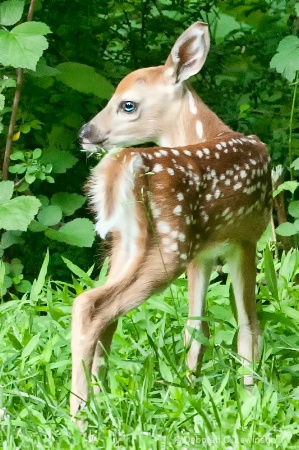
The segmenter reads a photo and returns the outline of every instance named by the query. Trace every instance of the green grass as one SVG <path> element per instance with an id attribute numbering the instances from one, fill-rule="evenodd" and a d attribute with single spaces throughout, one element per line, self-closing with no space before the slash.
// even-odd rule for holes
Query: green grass
<path id="1" fill-rule="evenodd" d="M 1 325 L 0 334 L 0 446 L 4 449 L 185 449 L 297 449 L 299 436 L 299 324 L 298 287 L 295 283 L 295 277 L 299 272 L 299 254 L 296 250 L 273 262 L 271 252 L 267 250 L 260 258 L 257 296 L 260 322 L 263 333 L 263 346 L 259 365 L 253 368 L 257 382 L 251 396 L 241 387 L 242 370 L 236 350 L 237 325 L 230 308 L 231 282 L 221 283 L 214 272 L 208 294 L 208 317 L 211 334 L 202 369 L 202 374 L 194 387 L 189 383 L 184 363 L 185 353 L 182 343 L 183 328 L 188 314 L 186 280 L 181 278 L 162 294 L 156 295 L 143 305 L 120 320 L 109 360 L 110 367 L 106 384 L 101 383 L 102 391 L 95 399 L 94 395 L 82 414 L 86 421 L 86 431 L 82 435 L 72 422 L 68 412 L 70 381 L 70 328 L 71 306 L 74 297 L 94 283 L 90 277 L 70 262 L 66 262 L 74 277 L 72 285 L 51 281 L 46 278 L 47 255 L 38 279 L 29 294 L 0 304 Z M 104 282 L 103 270 L 98 283 Z"/>

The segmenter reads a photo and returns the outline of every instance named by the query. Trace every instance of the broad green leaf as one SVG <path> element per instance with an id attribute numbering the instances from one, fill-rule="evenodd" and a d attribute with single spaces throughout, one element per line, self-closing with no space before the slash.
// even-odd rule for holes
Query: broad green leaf
<path id="1" fill-rule="evenodd" d="M 46 61 L 42 56 L 38 62 L 36 67 L 36 71 L 35 72 L 31 72 L 30 74 L 35 77 L 52 77 L 56 76 L 59 72 L 56 68 L 51 67 L 47 65 Z"/>
<path id="2" fill-rule="evenodd" d="M 276 229 L 276 233 L 282 236 L 291 236 L 297 234 L 297 228 L 294 224 L 289 222 L 287 222 L 280 224 Z"/>
<path id="3" fill-rule="evenodd" d="M 9 231 L 5 231 L 2 235 L 0 243 L 0 249 L 4 249 L 8 248 L 13 245 L 21 242 L 20 232 Z"/>
<path id="4" fill-rule="evenodd" d="M 30 223 L 33 219 L 37 213 L 40 206 L 40 201 L 36 197 L 32 196 L 20 196 L 11 200 L 5 204 L 0 205 L 0 228 L 7 230 L 15 230 L 26 231 Z"/>
<path id="5" fill-rule="evenodd" d="M 24 68 L 34 70 L 36 69 L 36 64 L 42 55 L 44 50 L 48 48 L 48 43 L 44 35 L 50 32 L 49 26 L 41 22 L 25 22 L 13 28 L 10 32 L 5 30 L 0 30 L 0 65 Z"/>
<path id="6" fill-rule="evenodd" d="M 13 194 L 14 184 L 12 181 L 4 181 L 0 182 L 0 205 L 8 202 L 11 198 Z"/>
<path id="7" fill-rule="evenodd" d="M 234 30 L 238 30 L 241 28 L 241 24 L 232 16 L 224 13 L 220 13 L 215 7 L 208 15 L 210 25 L 211 23 L 210 30 L 211 33 L 215 39 L 217 44 L 223 42 L 224 38 L 230 33 Z"/>
<path id="8" fill-rule="evenodd" d="M 46 236 L 52 239 L 72 245 L 83 247 L 91 247 L 94 241 L 95 237 L 94 227 L 92 222 L 88 219 L 84 218 L 78 218 L 64 225 L 58 230 L 49 229 L 45 232 Z"/>
<path id="9" fill-rule="evenodd" d="M 43 154 L 40 161 L 43 164 L 52 164 L 52 173 L 65 173 L 68 169 L 73 167 L 77 163 L 78 159 L 69 152 L 67 151 L 63 151 L 54 149 L 53 151 L 48 151 Z"/>
<path id="10" fill-rule="evenodd" d="M 21 359 L 23 359 L 29 356 L 36 347 L 38 345 L 40 337 L 40 333 L 39 333 L 34 336 L 33 336 L 26 346 L 24 348 L 21 357 Z"/>
<path id="11" fill-rule="evenodd" d="M 59 192 L 59 193 L 54 194 L 51 199 L 51 203 L 54 205 L 58 205 L 61 209 L 64 215 L 67 216 L 71 215 L 85 203 L 86 199 L 86 198 L 78 194 L 74 193 Z"/>
<path id="12" fill-rule="evenodd" d="M 40 210 L 37 217 L 39 222 L 44 226 L 53 226 L 57 224 L 61 221 L 62 217 L 62 211 L 60 207 L 56 205 L 50 205 L 45 207 Z"/>
<path id="13" fill-rule="evenodd" d="M 270 67 L 276 69 L 277 72 L 283 74 L 288 81 L 292 82 L 295 78 L 297 70 L 299 70 L 299 38 L 296 36 L 290 35 L 281 40 L 277 49 L 277 53 L 273 57 L 270 62 Z"/>
<path id="14" fill-rule="evenodd" d="M 294 168 L 295 170 L 299 170 L 299 158 L 297 158 L 292 162 L 291 167 Z"/>
<path id="15" fill-rule="evenodd" d="M 32 156 L 34 160 L 35 159 L 39 159 L 42 153 L 42 150 L 40 148 L 36 148 L 33 152 Z"/>
<path id="16" fill-rule="evenodd" d="M 298 218 L 299 216 L 299 202 L 297 199 L 296 201 L 292 201 L 289 203 L 288 210 L 289 214 L 293 217 Z"/>
<path id="17" fill-rule="evenodd" d="M 6 26 L 11 26 L 18 22 L 22 17 L 23 12 L 24 8 L 24 1 L 22 0 L 7 0 L 9 1 L 4 1 L 0 6 L 0 24 Z"/>
<path id="18" fill-rule="evenodd" d="M 57 79 L 73 89 L 83 93 L 95 95 L 103 99 L 110 99 L 114 89 L 110 82 L 107 79 L 95 72 L 94 68 L 90 66 L 83 64 L 72 62 L 68 62 L 57 65 L 57 69 L 61 72 L 57 75 Z"/>
<path id="19" fill-rule="evenodd" d="M 48 227 L 43 225 L 39 222 L 37 220 L 33 220 L 30 224 L 28 228 L 30 231 L 35 232 L 41 232 L 45 231 Z"/>
<path id="20" fill-rule="evenodd" d="M 297 181 L 286 181 L 279 185 L 275 191 L 274 192 L 274 197 L 284 190 L 290 191 L 290 192 L 294 193 L 297 188 L 298 188 L 299 184 Z"/>

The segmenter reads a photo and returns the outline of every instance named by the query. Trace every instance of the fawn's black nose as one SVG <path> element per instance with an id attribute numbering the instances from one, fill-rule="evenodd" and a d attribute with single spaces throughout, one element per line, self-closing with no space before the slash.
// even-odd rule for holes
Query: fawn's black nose
<path id="1" fill-rule="evenodd" d="M 84 125 L 83 125 L 81 129 L 79 131 L 79 135 L 78 133 L 79 138 L 81 141 L 85 140 L 89 140 L 91 143 L 93 140 L 93 138 L 95 138 L 95 126 L 88 123 Z"/>

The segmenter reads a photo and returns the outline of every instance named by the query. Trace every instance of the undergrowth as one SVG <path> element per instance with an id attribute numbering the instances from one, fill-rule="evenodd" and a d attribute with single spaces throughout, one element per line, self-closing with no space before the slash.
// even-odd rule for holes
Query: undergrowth
<path id="1" fill-rule="evenodd" d="M 48 254 L 30 293 L 0 303 L 1 324 L 0 335 L 0 416 L 0 442 L 3 449 L 162 449 L 298 449 L 299 427 L 299 353 L 299 293 L 295 278 L 299 271 L 299 251 L 293 250 L 273 260 L 271 252 L 267 246 L 260 254 L 257 296 L 259 316 L 263 336 L 260 363 L 252 368 L 256 382 L 251 395 L 242 386 L 242 370 L 236 350 L 237 326 L 230 304 L 232 294 L 229 277 L 224 281 L 219 280 L 217 273 L 213 273 L 208 293 L 207 318 L 211 333 L 203 363 L 201 377 L 194 383 L 190 382 L 184 361 L 183 332 L 188 313 L 186 279 L 182 277 L 163 293 L 154 296 L 137 309 L 120 319 L 113 342 L 106 383 L 98 380 L 102 392 L 96 396 L 92 395 L 88 405 L 81 414 L 86 423 L 86 430 L 82 434 L 73 423 L 68 411 L 71 361 L 70 354 L 70 321 L 72 299 L 86 288 L 103 283 L 105 278 L 105 266 L 96 282 L 70 261 L 64 260 L 73 275 L 73 284 L 52 281 L 47 276 Z"/>

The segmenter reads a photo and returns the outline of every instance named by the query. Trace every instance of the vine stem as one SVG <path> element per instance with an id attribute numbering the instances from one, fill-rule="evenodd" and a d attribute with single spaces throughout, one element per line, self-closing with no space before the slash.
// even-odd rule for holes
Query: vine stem
<path id="1" fill-rule="evenodd" d="M 10 157 L 12 149 L 13 136 L 17 115 L 21 93 L 23 82 L 23 68 L 17 68 L 16 71 L 17 74 L 16 89 L 14 97 L 11 115 L 9 124 L 4 156 L 3 167 L 3 173 L 2 178 L 4 181 L 8 180 L 8 174 L 10 162 Z M 30 3 L 27 18 L 27 22 L 32 21 L 33 13 L 34 12 L 35 0 L 31 0 Z"/>
<path id="2" fill-rule="evenodd" d="M 294 170 L 292 167 L 293 158 L 292 143 L 293 126 L 294 116 L 295 107 L 297 94 L 297 90 L 299 82 L 299 71 L 297 71 L 296 74 L 296 79 L 294 85 L 294 89 L 292 102 L 290 118 L 289 127 L 289 137 L 288 141 L 289 147 L 289 151 L 290 171 L 290 179 L 294 181 Z"/>

